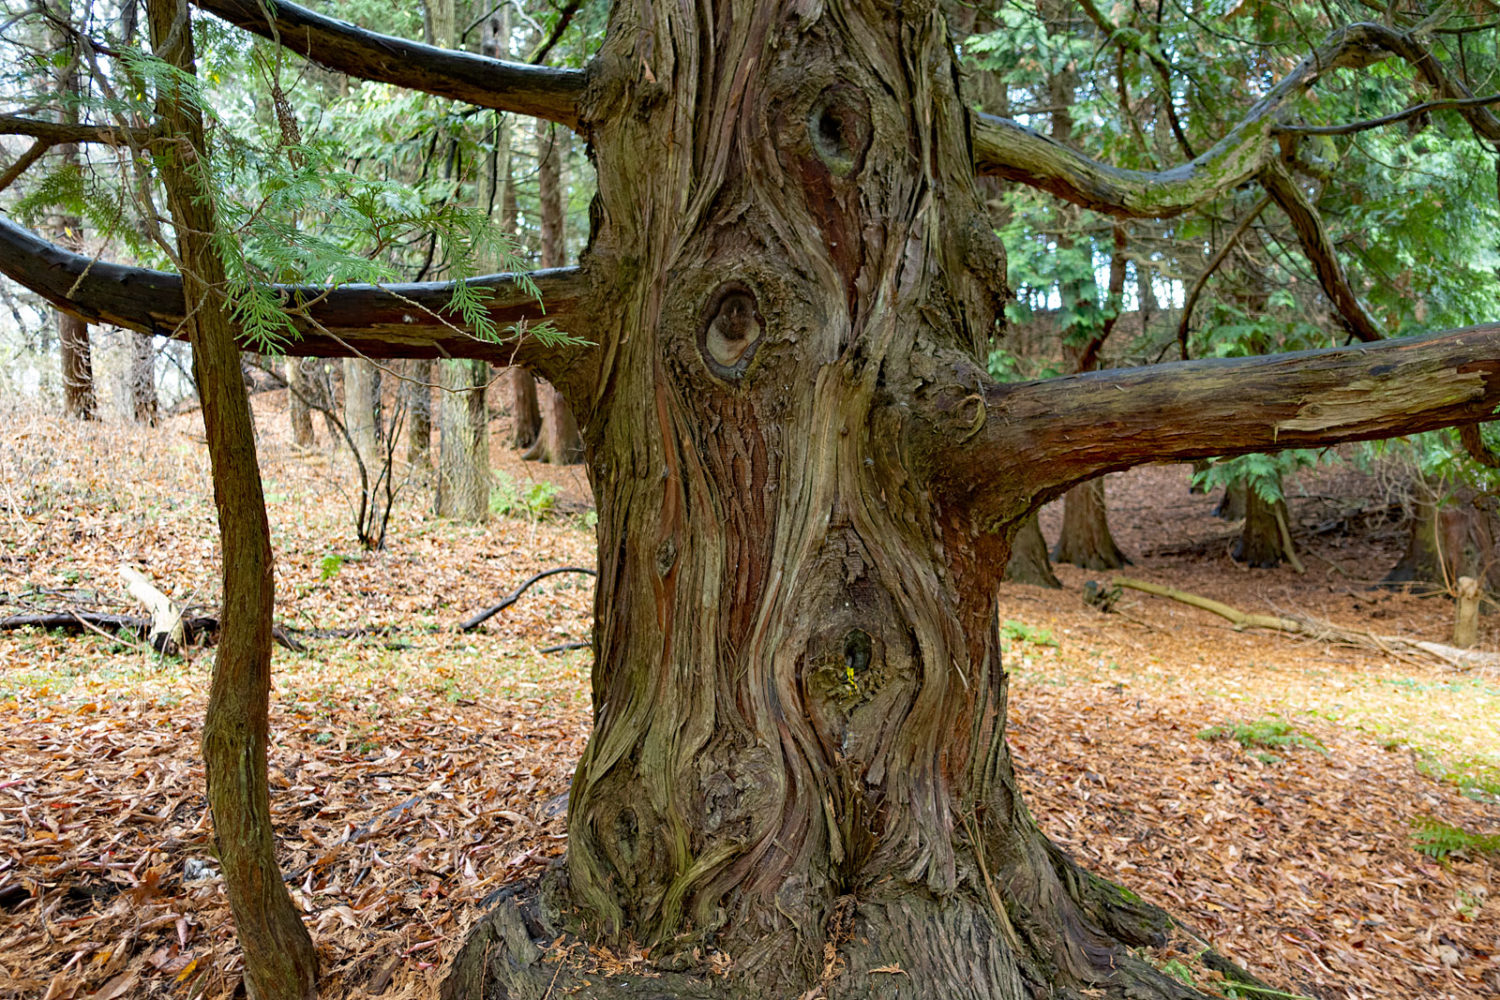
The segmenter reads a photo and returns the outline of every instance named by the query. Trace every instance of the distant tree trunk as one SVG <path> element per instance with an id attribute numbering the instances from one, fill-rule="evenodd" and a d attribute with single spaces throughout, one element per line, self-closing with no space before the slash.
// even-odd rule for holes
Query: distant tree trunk
<path id="1" fill-rule="evenodd" d="M 1065 495 L 1063 523 L 1058 542 L 1052 554 L 1054 560 L 1096 570 L 1121 568 L 1131 562 L 1114 542 L 1108 524 L 1103 477 L 1099 477 L 1073 488 Z"/>
<path id="2" fill-rule="evenodd" d="M 1415 502 L 1407 543 L 1401 558 L 1381 582 L 1386 585 L 1417 585 L 1420 590 L 1444 590 L 1452 588 L 1460 577 L 1476 578 L 1487 591 L 1500 591 L 1500 551 L 1496 544 L 1500 537 L 1500 524 L 1491 499 L 1473 490 L 1442 491 L 1440 487 L 1418 484 L 1419 493 Z"/>
<path id="3" fill-rule="evenodd" d="M 56 316 L 65 415 L 90 421 L 98 416 L 94 384 L 88 326 L 83 320 L 69 313 L 57 311 Z M 54 86 L 57 93 L 63 95 L 60 121 L 65 124 L 78 124 L 78 101 L 77 58 L 72 38 L 58 28 L 52 32 L 54 51 L 64 59 L 55 71 Z M 64 215 L 56 220 L 57 243 L 79 251 L 83 246 L 82 221 L 78 216 Z M 64 143 L 56 147 L 63 171 L 78 172 L 81 168 L 80 149 L 76 143 Z M 64 1 L 58 9 L 59 17 L 70 18 L 71 4 Z"/>
<path id="4" fill-rule="evenodd" d="M 224 267 L 209 239 L 216 227 L 213 202 L 175 154 L 182 148 L 207 156 L 200 111 L 179 97 L 166 77 L 158 77 L 157 114 L 177 140 L 169 154 L 154 157 L 167 197 L 183 266 L 183 292 L 212 473 L 222 549 L 222 614 L 202 741 L 214 840 L 244 960 L 246 990 L 256 1000 L 312 1000 L 317 994 L 317 956 L 277 864 L 266 770 L 274 589 L 272 549 L 256 453 L 253 418 L 243 380 L 235 333 L 221 292 L 226 282 Z M 185 0 L 149 0 L 146 7 L 155 54 L 187 74 L 195 72 L 191 23 Z"/>
<path id="5" fill-rule="evenodd" d="M 1234 559 L 1255 568 L 1273 568 L 1283 561 L 1285 552 L 1277 517 L 1286 517 L 1286 505 L 1281 499 L 1274 504 L 1266 502 L 1256 490 L 1245 487 L 1243 493 L 1245 506 L 1244 523 L 1241 533 L 1231 553 Z"/>
<path id="6" fill-rule="evenodd" d="M 432 382 L 434 366 L 430 359 L 413 359 L 406 362 L 406 373 L 408 380 L 401 386 L 406 399 L 410 423 L 408 433 L 407 461 L 413 466 L 429 466 L 432 431 Z"/>
<path id="7" fill-rule="evenodd" d="M 379 454 L 378 409 L 380 389 L 377 370 L 373 362 L 360 358 L 350 358 L 344 360 L 344 422 L 354 446 L 366 468 L 373 473 Z"/>
<path id="8" fill-rule="evenodd" d="M 133 417 L 136 422 L 155 427 L 159 418 L 159 405 L 156 386 L 155 373 L 156 352 L 153 337 L 149 335 L 125 332 L 130 347 L 129 392 Z"/>
<path id="9" fill-rule="evenodd" d="M 562 266 L 566 261 L 561 172 L 562 148 L 566 134 L 549 123 L 538 122 L 536 133 L 539 160 L 538 183 L 541 223 L 541 263 L 543 267 Z M 541 419 L 541 429 L 536 441 L 525 456 L 553 464 L 575 464 L 583 459 L 583 446 L 576 420 L 565 399 L 552 386 L 542 383 L 536 387 Z"/>
<path id="10" fill-rule="evenodd" d="M 1004 576 L 1005 581 L 1057 589 L 1062 587 L 1049 562 L 1046 541 L 1041 531 L 1037 512 L 1032 512 L 1021 524 L 1013 541 L 1010 557 Z"/>
<path id="11" fill-rule="evenodd" d="M 314 359 L 288 357 L 286 366 L 288 387 L 288 408 L 294 443 L 299 447 L 308 448 L 315 446 L 315 438 L 310 403 L 316 404 L 322 395 L 309 370 L 311 366 L 318 364 Z"/>
<path id="12" fill-rule="evenodd" d="M 442 392 L 439 410 L 440 438 L 436 507 L 438 515 L 472 523 L 482 522 L 488 517 L 490 480 L 488 448 L 488 418 L 484 397 L 489 368 L 483 361 L 444 360 L 439 363 Z"/>
<path id="13" fill-rule="evenodd" d="M 537 385 L 535 380 L 527 370 L 517 367 L 508 369 L 502 379 L 503 392 L 512 418 L 511 447 L 518 449 L 528 449 L 537 443 L 541 422 Z"/>
<path id="14" fill-rule="evenodd" d="M 1248 488 L 1244 480 L 1237 480 L 1226 485 L 1222 495 L 1212 512 L 1215 517 L 1230 521 L 1239 520 L 1245 517 L 1247 508 L 1246 499 Z"/>

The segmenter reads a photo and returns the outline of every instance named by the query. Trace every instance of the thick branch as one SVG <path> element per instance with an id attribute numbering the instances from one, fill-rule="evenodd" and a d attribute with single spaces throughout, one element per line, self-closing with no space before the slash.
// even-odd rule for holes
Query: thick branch
<path id="1" fill-rule="evenodd" d="M 288 342 L 283 350 L 291 356 L 399 358 L 474 358 L 500 365 L 525 364 L 555 383 L 575 381 L 567 373 L 588 350 L 588 346 L 548 347 L 533 338 L 499 343 L 473 337 L 460 317 L 448 311 L 452 285 L 444 281 L 373 286 L 352 284 L 330 290 L 314 286 L 281 286 L 301 338 Z M 137 331 L 181 338 L 184 314 L 182 278 L 170 273 L 95 261 L 46 241 L 0 217 L 0 272 L 49 300 L 55 306 L 91 322 L 113 324 Z M 537 303 L 514 273 L 471 278 L 469 283 L 489 290 L 489 317 L 500 325 L 548 320 L 565 332 L 582 337 L 590 333 L 583 309 L 588 283 L 578 268 L 555 268 L 530 274 L 544 301 Z M 311 303 L 299 310 L 295 303 Z"/>
<path id="2" fill-rule="evenodd" d="M 1486 108 L 1475 104 L 1467 87 L 1450 77 L 1435 57 L 1409 36 L 1379 24 L 1357 23 L 1338 29 L 1261 100 L 1210 149 L 1187 163 L 1161 171 L 1126 170 L 1100 163 L 1011 120 L 992 115 L 976 114 L 972 127 L 975 164 L 980 173 L 1028 184 L 1068 201 L 1118 217 L 1165 218 L 1180 214 L 1209 198 L 1253 179 L 1278 155 L 1274 137 L 1280 115 L 1329 72 L 1341 68 L 1360 68 L 1396 55 L 1410 63 L 1424 83 L 1466 118 L 1480 135 L 1500 142 L 1500 121 Z"/>
<path id="3" fill-rule="evenodd" d="M 445 49 L 366 30 L 281 0 L 195 0 L 196 5 L 242 28 L 271 39 L 324 66 L 361 79 L 384 82 L 457 100 L 482 107 L 539 117 L 577 129 L 578 104 L 584 85 L 585 72 L 514 63 L 454 50 Z"/>
<path id="4" fill-rule="evenodd" d="M 1382 340 L 1386 334 L 1361 303 L 1349 281 L 1319 214 L 1279 163 L 1271 163 L 1260 177 L 1269 195 L 1288 217 L 1325 294 L 1329 298 L 1342 325 L 1356 338 L 1368 342 Z"/>
<path id="5" fill-rule="evenodd" d="M 912 423 L 914 453 L 924 455 L 940 502 L 967 506 L 982 528 L 1001 531 L 1034 507 L 1097 475 L 1139 465 L 1391 437 L 1491 418 L 1500 404 L 1500 323 L 1432 335 L 1340 348 L 1247 358 L 1199 360 L 1077 375 L 1032 383 L 995 384 L 974 366 L 954 365 L 956 381 L 930 397 L 924 419 Z"/>

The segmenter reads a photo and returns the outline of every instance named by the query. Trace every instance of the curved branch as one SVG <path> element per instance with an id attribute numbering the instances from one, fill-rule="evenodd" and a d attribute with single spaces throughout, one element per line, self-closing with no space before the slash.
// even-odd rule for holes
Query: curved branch
<path id="1" fill-rule="evenodd" d="M 1140 465 L 1391 437 L 1492 418 L 1500 404 L 1500 323 L 1436 334 L 1339 348 L 1245 358 L 1199 360 L 1076 375 L 1032 383 L 993 384 L 973 362 L 954 364 L 956 381 L 935 392 L 909 428 L 912 453 L 923 455 L 938 502 L 966 507 L 982 530 L 1006 530 L 1029 510 L 1098 475 Z"/>
<path id="2" fill-rule="evenodd" d="M 453 284 L 446 281 L 386 285 L 306 286 L 278 286 L 301 336 L 283 346 L 291 356 L 398 358 L 475 358 L 499 365 L 520 364 L 535 368 L 550 381 L 566 383 L 577 377 L 569 374 L 592 345 L 546 346 L 533 337 L 499 343 L 474 337 L 448 308 Z M 42 239 L 0 217 L 0 272 L 49 300 L 54 306 L 87 320 L 170 337 L 183 337 L 184 297 L 181 276 L 171 273 L 96 261 Z M 584 310 L 589 284 L 579 268 L 555 268 L 529 274 L 544 300 L 539 304 L 516 274 L 497 274 L 470 279 L 468 283 L 489 291 L 489 316 L 499 325 L 548 320 L 563 331 L 582 338 L 591 331 Z"/>
<path id="3" fill-rule="evenodd" d="M 1271 163 L 1260 178 L 1268 194 L 1288 217 L 1324 292 L 1329 298 L 1342 325 L 1354 336 L 1363 341 L 1372 342 L 1384 339 L 1385 333 L 1359 300 L 1338 257 L 1318 212 L 1279 163 Z"/>
<path id="4" fill-rule="evenodd" d="M 972 136 L 975 165 L 980 173 L 1020 182 L 1096 211 L 1127 218 L 1165 218 L 1181 214 L 1207 199 L 1255 178 L 1278 154 L 1275 136 L 1278 116 L 1327 74 L 1339 68 L 1360 68 L 1396 55 L 1410 63 L 1421 79 L 1487 139 L 1500 143 L 1500 118 L 1473 101 L 1474 94 L 1451 77 L 1434 56 L 1408 35 L 1379 24 L 1358 23 L 1340 28 L 1287 75 L 1211 148 L 1189 162 L 1161 171 L 1126 170 L 1098 162 L 1009 119 L 981 113 L 973 117 Z"/>
<path id="5" fill-rule="evenodd" d="M 284 0 L 194 0 L 197 6 L 239 27 L 272 40 L 324 66 L 360 79 L 383 82 L 461 101 L 481 107 L 539 117 L 576 129 L 579 124 L 578 104 L 585 84 L 585 71 L 518 64 L 460 51 L 445 49 L 374 32 L 317 13 Z"/>

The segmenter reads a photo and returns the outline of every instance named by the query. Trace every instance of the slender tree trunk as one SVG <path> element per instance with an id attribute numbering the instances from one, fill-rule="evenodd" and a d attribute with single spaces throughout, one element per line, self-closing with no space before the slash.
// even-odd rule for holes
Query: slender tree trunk
<path id="1" fill-rule="evenodd" d="M 1064 502 L 1063 524 L 1058 543 L 1052 554 L 1054 560 L 1094 570 L 1118 569 L 1131 562 L 1115 543 L 1108 525 L 1104 478 L 1100 477 L 1068 490 Z"/>
<path id="2" fill-rule="evenodd" d="M 488 365 L 480 361 L 444 360 L 438 363 L 441 375 L 440 440 L 436 508 L 438 515 L 472 523 L 482 522 L 488 517 L 490 484 L 487 425 L 484 391 L 488 375 Z"/>
<path id="3" fill-rule="evenodd" d="M 402 391 L 405 395 L 409 418 L 407 462 L 415 466 L 429 466 L 432 434 L 432 383 L 434 372 L 434 363 L 428 359 L 411 359 L 405 365 L 408 381 L 402 384 Z"/>
<path id="4" fill-rule="evenodd" d="M 315 444 L 315 434 L 311 416 L 312 408 L 321 398 L 321 390 L 310 373 L 309 368 L 320 363 L 312 359 L 288 357 L 286 365 L 288 388 L 288 411 L 295 445 L 302 448 L 312 448 Z"/>
<path id="5" fill-rule="evenodd" d="M 565 133 L 548 123 L 539 121 L 536 132 L 539 159 L 538 181 L 541 227 L 541 263 L 543 267 L 561 266 L 566 262 L 561 167 Z M 541 420 L 540 433 L 526 457 L 554 464 L 572 464 L 582 460 L 583 446 L 576 419 L 565 398 L 550 385 L 543 383 L 535 387 Z"/>
<path id="6" fill-rule="evenodd" d="M 88 325 L 80 318 L 60 310 L 55 313 L 59 345 L 64 414 L 78 419 L 91 420 L 97 418 L 97 401 L 94 385 Z M 78 99 L 77 62 L 71 37 L 60 29 L 53 32 L 55 51 L 65 59 L 56 72 L 54 86 L 61 99 L 63 110 L 59 118 L 65 124 L 78 124 Z M 81 250 L 83 244 L 82 219 L 73 215 L 64 215 L 56 220 L 56 242 L 70 249 Z M 76 143 L 66 143 L 57 146 L 57 154 L 64 170 L 77 171 L 81 169 L 80 149 Z M 71 13 L 71 3 L 63 2 L 57 15 L 67 19 Z"/>
<path id="7" fill-rule="evenodd" d="M 1004 577 L 1005 581 L 1057 589 L 1063 586 L 1055 574 L 1049 561 L 1047 545 L 1041 530 L 1037 513 L 1033 512 L 1022 523 L 1017 531 Z"/>
<path id="8" fill-rule="evenodd" d="M 243 953 L 248 993 L 257 1000 L 312 1000 L 316 995 L 317 955 L 286 890 L 276 861 L 266 770 L 274 582 L 270 538 L 255 448 L 253 421 L 243 381 L 236 339 L 220 291 L 226 281 L 222 263 L 208 240 L 215 224 L 213 204 L 185 163 L 184 148 L 196 158 L 207 156 L 200 113 L 170 89 L 158 94 L 157 113 L 176 140 L 155 150 L 155 161 L 165 187 L 184 268 L 183 284 L 194 362 L 212 470 L 223 557 L 223 610 L 203 737 L 203 749 L 217 853 Z M 190 16 L 183 0 L 148 0 L 147 11 L 155 54 L 188 74 L 195 72 Z"/>

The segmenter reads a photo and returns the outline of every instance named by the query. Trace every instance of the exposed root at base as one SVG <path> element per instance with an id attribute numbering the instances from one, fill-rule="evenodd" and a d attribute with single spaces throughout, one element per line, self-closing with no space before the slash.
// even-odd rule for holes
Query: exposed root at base
<path id="1" fill-rule="evenodd" d="M 801 988 L 789 991 L 784 977 L 773 983 L 749 973 L 712 974 L 705 959 L 697 970 L 688 972 L 651 966 L 614 967 L 570 933 L 556 903 L 561 877 L 514 884 L 497 894 L 493 908 L 470 931 L 468 939 L 447 970 L 441 990 L 442 1000 L 559 1000 L 563 997 L 638 1000 L 896 1000 L 971 998 L 975 1000 L 1086 1000 L 1205 1000 L 1206 995 L 1120 947 L 1117 966 L 1105 980 L 1083 987 L 1033 982 L 1001 939 L 973 917 L 977 910 L 969 901 L 896 900 L 851 902 L 853 926 L 837 950 L 837 961 L 828 963 Z M 1176 925 L 1165 912 L 1080 869 L 1054 848 L 1052 859 L 1088 914 L 1125 945 L 1161 944 Z M 1268 986 L 1208 949 L 1200 957 L 1204 965 L 1231 980 L 1276 995 Z"/>

